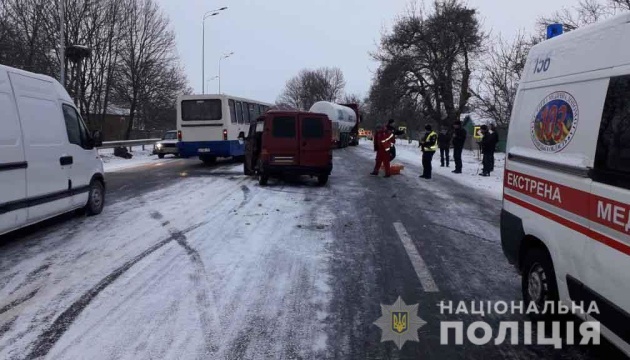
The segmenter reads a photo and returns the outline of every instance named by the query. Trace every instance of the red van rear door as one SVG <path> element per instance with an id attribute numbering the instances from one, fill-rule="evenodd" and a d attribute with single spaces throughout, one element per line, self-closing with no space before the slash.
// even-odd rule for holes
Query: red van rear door
<path id="1" fill-rule="evenodd" d="M 295 165 L 299 164 L 300 158 L 299 150 L 298 127 L 298 118 L 294 115 L 287 115 L 279 114 L 277 115 L 270 115 L 271 119 L 268 119 L 269 123 L 265 128 L 263 143 L 264 149 L 269 155 L 269 162 L 273 165 Z"/>
<path id="2" fill-rule="evenodd" d="M 310 167 L 327 167 L 331 162 L 332 149 L 331 148 L 331 122 L 327 117 L 319 115 L 303 114 L 300 118 L 300 165 Z"/>

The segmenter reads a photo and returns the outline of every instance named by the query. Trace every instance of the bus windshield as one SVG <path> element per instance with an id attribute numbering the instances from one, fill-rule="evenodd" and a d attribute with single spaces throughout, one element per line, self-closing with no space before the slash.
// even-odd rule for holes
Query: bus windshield
<path id="1" fill-rule="evenodd" d="M 202 100 L 185 100 L 181 102 L 181 116 L 183 121 L 194 121 L 217 120 L 222 120 L 222 103 L 220 99 L 204 99 Z"/>

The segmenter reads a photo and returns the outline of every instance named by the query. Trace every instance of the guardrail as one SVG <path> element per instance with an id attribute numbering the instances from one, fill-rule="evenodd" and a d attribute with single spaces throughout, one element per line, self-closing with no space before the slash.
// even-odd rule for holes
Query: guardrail
<path id="1" fill-rule="evenodd" d="M 110 149 L 118 147 L 126 147 L 131 148 L 135 146 L 142 146 L 142 150 L 145 150 L 145 145 L 152 145 L 162 139 L 156 138 L 154 139 L 141 139 L 135 140 L 113 141 L 103 142 L 102 146 L 98 147 L 98 149 Z"/>

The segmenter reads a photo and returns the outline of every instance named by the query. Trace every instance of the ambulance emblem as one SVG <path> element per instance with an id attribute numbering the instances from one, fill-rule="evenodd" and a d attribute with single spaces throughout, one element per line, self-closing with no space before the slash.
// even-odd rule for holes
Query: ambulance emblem
<path id="1" fill-rule="evenodd" d="M 556 153 L 561 151 L 570 143 L 574 136 L 576 131 L 579 119 L 579 111 L 577 102 L 571 94 L 563 91 L 559 91 L 551 94 L 544 98 L 537 108 L 538 111 L 531 123 L 531 136 L 534 144 L 538 150 L 550 153 Z"/>

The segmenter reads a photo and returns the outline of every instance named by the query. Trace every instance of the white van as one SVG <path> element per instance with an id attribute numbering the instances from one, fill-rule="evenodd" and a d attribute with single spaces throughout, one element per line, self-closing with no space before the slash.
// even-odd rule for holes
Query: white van
<path id="1" fill-rule="evenodd" d="M 65 89 L 53 78 L 0 65 L 0 234 L 76 209 L 85 208 L 88 214 L 99 214 L 103 209 L 105 188 L 103 165 L 95 147 L 100 145 L 100 132 L 90 134 Z"/>
<path id="2" fill-rule="evenodd" d="M 501 234 L 504 253 L 523 275 L 522 290 L 525 302 L 532 301 L 542 310 L 544 301 L 562 301 L 565 305 L 596 302 L 599 311 L 581 317 L 600 322 L 603 335 L 630 356 L 630 47 L 626 46 L 630 35 L 630 14 L 625 14 L 608 21 L 576 30 L 540 43 L 531 49 L 516 97 L 508 136 L 503 208 L 501 219 Z"/>

